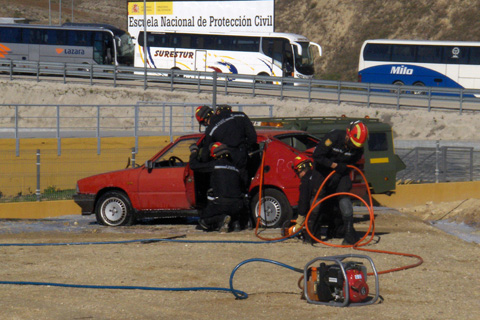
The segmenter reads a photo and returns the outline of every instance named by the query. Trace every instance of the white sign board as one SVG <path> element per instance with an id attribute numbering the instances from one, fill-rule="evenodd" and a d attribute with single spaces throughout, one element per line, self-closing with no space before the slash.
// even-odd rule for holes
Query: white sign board
<path id="1" fill-rule="evenodd" d="M 171 1 L 156 1 L 146 2 L 146 21 L 147 31 L 209 32 L 274 32 L 274 0 L 233 0 L 179 1 L 173 0 Z M 128 1 L 128 31 L 133 37 L 137 37 L 138 33 L 144 30 L 144 1 Z"/>

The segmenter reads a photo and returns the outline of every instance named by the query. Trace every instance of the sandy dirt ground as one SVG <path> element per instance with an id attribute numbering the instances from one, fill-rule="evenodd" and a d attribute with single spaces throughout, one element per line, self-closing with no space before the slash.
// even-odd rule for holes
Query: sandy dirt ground
<path id="1" fill-rule="evenodd" d="M 375 236 L 372 242 L 364 248 L 414 254 L 423 257 L 423 264 L 411 269 L 379 275 L 379 301 L 373 305 L 343 308 L 310 304 L 302 299 L 297 283 L 301 274 L 270 263 L 260 262 L 247 263 L 238 269 L 233 280 L 234 288 L 250 294 L 246 300 L 236 300 L 230 292 L 204 291 L 169 292 L 161 291 L 69 288 L 65 287 L 0 284 L 0 297 L 3 319 L 314 319 L 334 317 L 340 319 L 480 319 L 480 282 L 476 274 L 480 245 L 461 240 L 435 228 L 413 213 L 380 208 L 375 211 Z M 108 228 L 97 225 L 92 217 L 74 217 L 69 219 L 34 221 L 0 221 L 0 243 L 49 243 L 113 241 L 139 239 L 154 239 L 181 236 L 178 240 L 201 240 L 252 241 L 261 243 L 202 243 L 168 242 L 55 246 L 0 246 L 1 266 L 0 281 L 26 281 L 108 286 L 189 287 L 215 287 L 228 288 L 231 272 L 240 262 L 254 258 L 272 259 L 300 269 L 314 258 L 344 254 L 365 254 L 372 258 L 377 269 L 381 271 L 416 263 L 417 259 L 402 256 L 358 251 L 350 248 L 336 248 L 318 244 L 310 246 L 295 238 L 278 244 L 259 240 L 252 231 L 222 234 L 197 231 L 193 222 L 158 221 L 121 228 Z M 357 232 L 363 234 L 369 227 L 369 217 L 364 209 L 355 214 Z M 267 230 L 260 235 L 270 238 L 279 236 L 279 230 Z M 374 278 L 369 276 L 368 281 L 372 294 L 374 290 Z M 333 239 L 328 242 L 340 245 L 341 239 Z"/>

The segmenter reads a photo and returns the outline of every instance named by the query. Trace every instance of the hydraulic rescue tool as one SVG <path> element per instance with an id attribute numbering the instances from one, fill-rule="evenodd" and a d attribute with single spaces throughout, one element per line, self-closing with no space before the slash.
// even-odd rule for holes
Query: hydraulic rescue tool
<path id="1" fill-rule="evenodd" d="M 307 263 L 304 269 L 304 282 L 303 293 L 308 303 L 336 306 L 341 307 L 366 305 L 375 303 L 379 296 L 379 289 L 378 274 L 371 258 L 364 255 L 349 254 L 327 257 L 318 257 Z M 369 296 L 369 287 L 367 283 L 367 267 L 361 262 L 350 260 L 351 259 L 367 260 L 370 264 L 375 280 L 375 294 L 373 297 Z M 321 262 L 316 266 L 312 266 L 317 262 Z M 348 261 L 343 261 L 348 258 Z"/>

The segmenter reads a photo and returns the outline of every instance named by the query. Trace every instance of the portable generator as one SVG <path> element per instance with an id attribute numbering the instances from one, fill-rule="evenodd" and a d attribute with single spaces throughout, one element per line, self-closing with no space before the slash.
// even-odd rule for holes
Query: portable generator
<path id="1" fill-rule="evenodd" d="M 378 274 L 371 258 L 364 255 L 349 254 L 329 257 L 318 257 L 306 264 L 304 271 L 304 282 L 303 293 L 308 303 L 328 305 L 343 307 L 348 305 L 352 306 L 356 306 L 372 304 L 376 302 L 379 296 L 379 291 Z M 370 291 L 367 282 L 367 268 L 362 262 L 356 261 L 351 261 L 349 259 L 366 260 L 370 263 L 375 281 L 375 293 L 373 296 L 369 295 Z M 317 266 L 313 266 L 316 262 L 320 262 Z M 348 258 L 349 261 L 343 261 Z"/>

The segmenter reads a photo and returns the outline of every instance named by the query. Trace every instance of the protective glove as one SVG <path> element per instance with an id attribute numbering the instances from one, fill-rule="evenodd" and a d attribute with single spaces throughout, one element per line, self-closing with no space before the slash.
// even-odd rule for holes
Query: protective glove
<path id="1" fill-rule="evenodd" d="M 197 145 L 195 144 L 191 144 L 189 147 L 189 149 L 191 153 L 198 152 L 199 149 Z"/>
<path id="2" fill-rule="evenodd" d="M 340 174 L 345 174 L 348 170 L 348 168 L 346 164 L 344 163 L 337 163 L 337 166 L 335 167 L 335 171 Z"/>
<path id="3" fill-rule="evenodd" d="M 295 225 L 292 230 L 293 233 L 295 233 L 301 229 L 303 224 L 304 224 L 305 220 L 306 217 L 304 216 L 299 215 L 297 219 L 296 220 Z"/>

